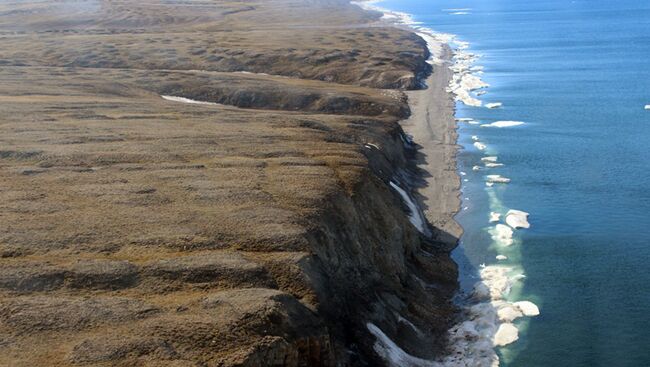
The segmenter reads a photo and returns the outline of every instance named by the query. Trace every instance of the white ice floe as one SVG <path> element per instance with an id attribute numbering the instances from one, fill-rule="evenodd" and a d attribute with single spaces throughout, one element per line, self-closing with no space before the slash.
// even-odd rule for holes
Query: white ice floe
<path id="1" fill-rule="evenodd" d="M 500 321 L 508 323 L 513 321 L 518 318 L 523 317 L 524 315 L 521 310 L 513 305 L 507 304 L 498 309 L 497 314 Z"/>
<path id="2" fill-rule="evenodd" d="M 447 90 L 455 95 L 455 100 L 469 106 L 481 107 L 482 102 L 470 94 L 470 93 L 490 86 L 478 76 L 482 73 L 482 69 L 472 66 L 480 56 L 466 51 L 465 50 L 470 47 L 468 43 L 456 40 L 455 42 L 457 46 L 453 59 L 454 63 L 450 68 L 454 73 Z"/>
<path id="3" fill-rule="evenodd" d="M 470 138 L 474 141 L 478 141 L 480 140 L 478 136 L 474 135 Z"/>
<path id="4" fill-rule="evenodd" d="M 527 219 L 530 214 L 526 212 L 518 210 L 509 210 L 506 214 L 505 220 L 508 225 L 514 229 L 523 228 L 530 228 L 530 225 Z"/>
<path id="5" fill-rule="evenodd" d="M 492 109 L 498 108 L 502 106 L 502 103 L 498 103 L 498 102 L 496 103 L 488 103 L 484 106 L 487 108 Z"/>
<path id="6" fill-rule="evenodd" d="M 650 104 L 646 105 L 645 106 L 645 110 L 650 110 Z"/>
<path id="7" fill-rule="evenodd" d="M 496 258 L 496 260 L 503 261 L 508 259 L 508 257 L 504 255 L 497 255 Z"/>
<path id="8" fill-rule="evenodd" d="M 397 184 L 391 181 L 390 184 L 400 195 L 410 211 L 409 215 L 409 219 L 412 224 L 422 233 L 426 233 L 425 224 L 426 223 L 418 207 L 415 202 L 411 199 L 410 195 L 405 191 Z"/>
<path id="9" fill-rule="evenodd" d="M 514 342 L 518 340 L 518 330 L 513 324 L 509 323 L 502 323 L 499 327 L 494 337 L 494 345 L 499 346 L 505 346 Z"/>
<path id="10" fill-rule="evenodd" d="M 497 222 L 500 220 L 501 215 L 499 213 L 495 212 L 491 212 L 490 214 L 489 221 L 490 223 Z"/>
<path id="11" fill-rule="evenodd" d="M 466 174 L 466 172 L 461 171 L 459 172 L 461 176 L 465 176 Z"/>
<path id="12" fill-rule="evenodd" d="M 210 105 L 217 106 L 220 104 L 210 102 L 200 101 L 190 99 L 182 97 L 172 96 L 168 96 L 162 95 L 161 97 L 166 100 L 177 102 L 192 104 Z"/>
<path id="13" fill-rule="evenodd" d="M 504 177 L 500 175 L 487 175 L 486 178 L 487 182 L 496 183 L 509 183 L 512 181 L 508 178 Z"/>
<path id="14" fill-rule="evenodd" d="M 494 240 L 506 246 L 510 246 L 513 242 L 513 230 L 509 227 L 503 224 L 498 223 L 495 227 L 493 232 L 493 236 Z"/>
<path id="15" fill-rule="evenodd" d="M 474 171 L 478 171 L 482 169 L 482 167 L 477 165 L 475 166 L 473 166 L 472 169 Z"/>
<path id="16" fill-rule="evenodd" d="M 474 144 L 473 144 L 477 149 L 481 150 L 485 150 L 487 147 L 484 143 L 478 142 L 474 142 Z"/>
<path id="17" fill-rule="evenodd" d="M 493 182 L 487 182 L 484 184 L 488 187 L 490 187 L 494 186 L 494 183 Z"/>
<path id="18" fill-rule="evenodd" d="M 484 124 L 480 126 L 483 127 L 494 127 L 498 128 L 511 127 L 517 126 L 525 124 L 524 122 L 520 121 L 498 121 L 488 124 Z"/>
<path id="19" fill-rule="evenodd" d="M 375 144 L 371 143 L 367 143 L 366 142 L 365 147 L 371 149 L 369 148 L 374 148 L 378 150 L 380 150 L 380 148 Z"/>
<path id="20" fill-rule="evenodd" d="M 517 307 L 525 316 L 530 316 L 530 317 L 539 315 L 540 313 L 538 306 L 533 303 L 529 301 L 521 301 L 513 303 L 513 306 Z"/>
<path id="21" fill-rule="evenodd" d="M 481 161 L 486 162 L 496 163 L 498 159 L 496 156 L 490 156 L 486 157 L 482 157 L 481 160 Z"/>
<path id="22" fill-rule="evenodd" d="M 465 316 L 463 320 L 452 327 L 448 335 L 451 350 L 449 355 L 444 361 L 455 360 L 456 364 L 443 364 L 443 366 L 484 367 L 499 367 L 499 359 L 493 347 L 507 345 L 517 340 L 518 336 L 518 330 L 510 321 L 525 316 L 521 308 L 505 300 L 514 281 L 510 275 L 512 268 L 502 266 L 485 266 L 479 273 L 481 281 L 476 284 L 472 293 L 475 302 L 464 308 Z"/>
<path id="23" fill-rule="evenodd" d="M 511 270 L 510 268 L 501 266 L 488 266 L 480 271 L 480 274 L 482 281 L 481 283 L 488 287 L 489 299 L 492 301 L 499 301 L 504 299 L 510 292 L 512 285 L 512 281 L 510 280 L 508 275 Z"/>
<path id="24" fill-rule="evenodd" d="M 503 164 L 501 163 L 493 163 L 487 162 L 489 163 L 485 163 L 485 167 L 488 168 L 495 168 L 503 166 Z"/>

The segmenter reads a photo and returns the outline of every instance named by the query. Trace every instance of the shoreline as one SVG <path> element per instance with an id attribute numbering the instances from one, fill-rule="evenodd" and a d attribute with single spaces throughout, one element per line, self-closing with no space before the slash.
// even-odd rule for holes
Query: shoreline
<path id="1" fill-rule="evenodd" d="M 457 144 L 458 136 L 453 93 L 447 91 L 447 87 L 452 79 L 453 74 L 449 68 L 443 66 L 451 61 L 454 53 L 447 44 L 439 44 L 442 53 L 439 57 L 441 62 L 434 65 L 434 71 L 425 79 L 426 89 L 406 92 L 411 113 L 410 117 L 400 122 L 403 130 L 413 138 L 417 150 L 415 162 L 418 169 L 427 173 L 420 176 L 414 187 L 418 203 L 428 220 L 439 232 L 434 234 L 432 239 L 446 244 L 451 248 L 455 248 L 464 228 L 453 218 L 460 211 L 461 199 L 461 179 L 458 173 L 456 156 L 460 147 Z"/>
<path id="2" fill-rule="evenodd" d="M 433 68 L 432 73 L 423 82 L 425 89 L 406 92 L 411 113 L 410 117 L 399 122 L 403 129 L 412 139 L 417 148 L 416 168 L 423 171 L 413 188 L 414 194 L 421 209 L 428 221 L 439 230 L 431 238 L 448 245 L 450 250 L 459 246 L 464 230 L 454 217 L 461 211 L 461 176 L 465 175 L 460 169 L 456 157 L 461 147 L 457 144 L 459 136 L 456 115 L 456 101 L 472 107 L 499 108 L 501 103 L 484 104 L 478 97 L 486 92 L 482 90 L 490 86 L 480 78 L 483 68 L 474 64 L 481 56 L 468 51 L 469 43 L 457 39 L 455 35 L 440 33 L 419 25 L 410 14 L 385 9 L 372 5 L 380 1 L 371 0 L 361 3 L 354 3 L 365 9 L 383 13 L 381 20 L 415 33 L 426 42 L 430 55 L 428 62 Z M 460 289 L 455 298 L 460 312 L 456 323 L 448 330 L 446 354 L 440 356 L 434 361 L 421 361 L 413 365 L 442 366 L 474 365 L 497 367 L 501 364 L 497 348 L 516 342 L 519 338 L 519 329 L 512 322 L 516 319 L 540 315 L 538 307 L 530 301 L 524 300 L 516 302 L 509 297 L 511 288 L 525 277 L 520 268 L 498 264 L 481 265 L 479 269 L 460 259 L 455 259 L 456 266 L 469 265 L 471 270 L 466 274 L 459 274 L 458 283 L 464 277 L 477 278 L 471 289 Z M 499 223 L 490 231 L 496 244 L 502 243 L 503 232 L 507 232 L 508 246 L 512 243 L 512 233 L 519 227 L 506 220 L 513 210 L 499 214 L 498 223 L 503 215 L 507 225 Z M 488 191 L 496 183 L 508 183 L 510 179 L 488 174 L 485 178 Z M 507 127 L 523 124 L 515 121 L 498 121 L 481 127 Z M 488 157 L 480 161 L 487 168 L 502 166 L 494 157 Z M 473 136 L 474 145 L 480 152 L 488 148 L 477 136 Z M 490 225 L 494 222 L 495 211 L 490 213 Z M 500 262 L 508 258 L 499 254 L 496 261 Z M 469 124 L 480 124 L 472 119 L 466 119 Z"/>
<path id="3" fill-rule="evenodd" d="M 430 55 L 428 62 L 434 69 L 422 81 L 424 89 L 406 91 L 411 114 L 408 118 L 398 122 L 405 133 L 411 136 L 416 147 L 415 165 L 418 170 L 422 170 L 427 174 L 418 176 L 413 186 L 414 195 L 419 207 L 427 219 L 439 232 L 432 234 L 432 239 L 447 245 L 449 250 L 453 250 L 458 244 L 464 228 L 453 218 L 461 211 L 461 178 L 458 171 L 456 157 L 460 147 L 457 143 L 458 137 L 458 126 L 455 116 L 455 94 L 449 87 L 456 74 L 452 68 L 455 53 L 450 44 L 454 36 L 420 29 L 410 14 L 388 10 L 372 5 L 379 0 L 351 1 L 351 3 L 366 10 L 384 13 L 380 21 L 413 33 L 426 42 Z"/>

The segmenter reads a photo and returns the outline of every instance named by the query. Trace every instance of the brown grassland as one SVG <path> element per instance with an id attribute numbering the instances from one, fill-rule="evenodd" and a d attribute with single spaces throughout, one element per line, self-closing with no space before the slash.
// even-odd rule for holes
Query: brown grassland
<path id="1" fill-rule="evenodd" d="M 380 364 L 364 322 L 374 322 L 412 353 L 428 358 L 443 346 L 440 337 L 454 311 L 447 299 L 455 284 L 455 269 L 444 248 L 422 237 L 409 223 L 399 198 L 386 183 L 408 164 L 398 120 L 410 113 L 402 90 L 417 88 L 419 75 L 427 72 L 424 42 L 410 32 L 378 24 L 375 16 L 341 0 L 160 0 L 140 1 L 118 0 L 40 1 L 0 2 L 0 366 L 255 366 L 266 365 L 313 366 Z M 218 103 L 210 106 L 164 100 L 162 94 Z M 422 338 L 398 320 L 398 314 L 410 319 L 428 337 Z"/>

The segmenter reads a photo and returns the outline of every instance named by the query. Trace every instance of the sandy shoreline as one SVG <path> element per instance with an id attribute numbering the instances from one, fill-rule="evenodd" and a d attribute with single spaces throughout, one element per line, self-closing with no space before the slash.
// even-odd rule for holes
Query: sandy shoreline
<path id="1" fill-rule="evenodd" d="M 383 13 L 382 21 L 416 34 L 426 42 L 431 55 L 429 62 L 433 67 L 433 72 L 424 81 L 426 88 L 406 92 L 411 113 L 410 117 L 399 122 L 404 131 L 411 136 L 417 148 L 416 165 L 420 171 L 412 188 L 418 205 L 427 219 L 438 231 L 433 233 L 433 239 L 448 244 L 450 249 L 456 246 L 464 230 L 453 218 L 460 210 L 460 195 L 461 179 L 457 170 L 456 156 L 459 148 L 457 144 L 457 123 L 455 119 L 456 94 L 449 88 L 456 74 L 451 67 L 454 63 L 455 54 L 450 45 L 453 36 L 439 33 L 433 34 L 430 30 L 417 28 L 410 14 L 395 12 L 374 6 L 375 0 L 352 1 L 362 8 Z"/>
<path id="2" fill-rule="evenodd" d="M 416 160 L 417 167 L 423 171 L 415 188 L 417 200 L 427 219 L 439 232 L 433 235 L 435 239 L 454 246 L 462 234 L 462 227 L 453 219 L 460 207 L 460 178 L 457 172 L 456 156 L 458 151 L 454 97 L 447 89 L 453 73 L 445 64 L 452 61 L 453 53 L 449 45 L 440 43 L 441 54 L 434 56 L 442 62 L 433 66 L 433 72 L 426 80 L 427 89 L 407 92 L 409 105 L 412 113 L 409 118 L 399 123 L 407 134 L 411 135 L 418 149 Z"/>

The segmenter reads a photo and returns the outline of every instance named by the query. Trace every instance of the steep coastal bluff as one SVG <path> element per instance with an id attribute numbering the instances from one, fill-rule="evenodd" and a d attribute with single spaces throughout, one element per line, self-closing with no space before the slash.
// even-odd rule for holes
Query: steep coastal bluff
<path id="1" fill-rule="evenodd" d="M 0 366 L 379 366 L 387 364 L 377 352 L 378 332 L 415 357 L 432 358 L 445 348 L 445 334 L 456 312 L 450 298 L 456 289 L 457 269 L 448 254 L 454 244 L 435 242 L 440 230 L 425 224 L 421 231 L 409 220 L 408 185 L 417 174 L 413 161 L 416 148 L 397 123 L 410 114 L 404 90 L 415 89 L 431 71 L 425 42 L 411 32 L 377 23 L 378 16 L 341 0 L 65 1 L 0 4 L 0 337 Z"/>

